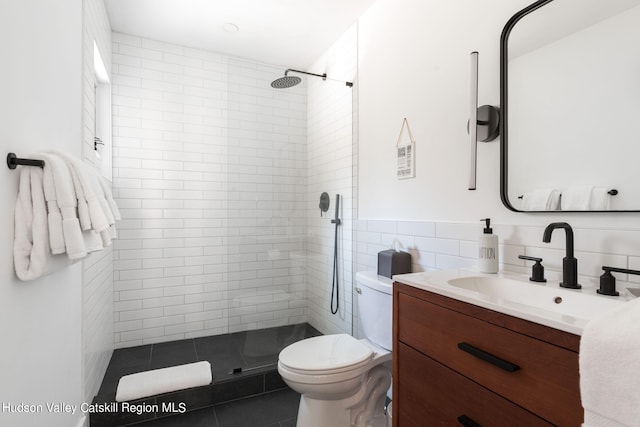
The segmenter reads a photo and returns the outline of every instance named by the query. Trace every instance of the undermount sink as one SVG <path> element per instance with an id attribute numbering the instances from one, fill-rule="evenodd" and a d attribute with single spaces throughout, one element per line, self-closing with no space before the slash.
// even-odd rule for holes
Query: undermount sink
<path id="1" fill-rule="evenodd" d="M 502 272 L 496 275 L 490 275 L 464 270 L 451 270 L 447 271 L 414 273 L 394 276 L 394 280 L 419 288 L 493 310 L 575 334 L 581 335 L 584 328 L 590 320 L 629 301 L 631 296 L 611 297 L 597 295 L 595 291 L 597 287 L 597 283 L 583 283 L 583 288 L 579 290 L 572 290 L 559 287 L 559 282 L 536 283 L 530 282 L 527 275 Z"/>
<path id="2" fill-rule="evenodd" d="M 569 316 L 585 319 L 590 319 L 598 314 L 618 306 L 624 301 L 568 290 L 558 287 L 554 288 L 538 284 L 528 283 L 501 277 L 469 276 L 448 280 L 449 285 L 479 293 L 489 299 L 494 299 L 496 303 L 507 302 L 529 306 L 538 309 L 547 310 Z"/>

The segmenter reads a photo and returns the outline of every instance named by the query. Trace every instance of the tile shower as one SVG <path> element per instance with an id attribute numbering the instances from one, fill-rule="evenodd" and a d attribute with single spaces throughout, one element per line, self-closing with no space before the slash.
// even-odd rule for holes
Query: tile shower
<path id="1" fill-rule="evenodd" d="M 124 374 L 200 360 L 211 361 L 213 384 L 190 404 L 190 410 L 235 398 L 267 392 L 285 387 L 275 371 L 278 352 L 289 343 L 321 333 L 352 332 L 351 285 L 354 175 L 353 90 L 336 82 L 311 79 L 285 91 L 272 89 L 269 82 L 282 74 L 285 68 L 117 33 L 112 33 L 113 106 L 113 192 L 123 215 L 114 249 L 114 339 L 116 349 L 95 401 L 112 402 L 118 378 Z M 336 193 L 342 196 L 339 273 L 341 280 L 339 315 L 329 315 L 333 246 L 332 215 L 320 216 L 317 203 L 322 191 L 331 194 L 331 214 Z M 355 28 L 345 34 L 314 66 L 351 77 L 355 74 Z M 91 420 L 106 425 L 120 425 L 133 420 L 118 419 Z M 176 392 L 176 397 L 191 403 L 191 397 Z M 201 402 L 204 395 L 212 401 Z"/>
<path id="2" fill-rule="evenodd" d="M 324 333 L 351 331 L 351 230 L 353 181 L 352 104 L 351 90 L 332 82 L 313 81 L 287 90 L 273 90 L 268 84 L 284 70 L 246 60 L 125 35 L 113 33 L 114 194 L 124 214 L 114 252 L 114 328 L 116 348 L 301 323 L 309 321 Z M 318 219 L 317 199 L 322 191 L 343 194 L 346 204 L 342 213 L 344 225 L 341 235 L 343 291 L 342 311 L 337 321 L 327 318 L 321 308 L 329 305 L 332 235 L 328 218 Z M 355 31 L 347 32 L 324 60 L 355 68 Z"/>

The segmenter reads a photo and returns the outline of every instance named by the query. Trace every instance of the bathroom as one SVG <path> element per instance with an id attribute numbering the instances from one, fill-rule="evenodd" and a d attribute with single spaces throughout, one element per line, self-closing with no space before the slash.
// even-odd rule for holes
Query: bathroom
<path id="1" fill-rule="evenodd" d="M 522 254 L 543 258 L 548 280 L 559 278 L 566 244 L 558 230 L 549 244 L 541 241 L 545 227 L 552 222 L 568 222 L 573 228 L 580 280 L 598 280 L 603 265 L 634 269 L 640 268 L 640 231 L 637 212 L 595 213 L 525 213 L 509 211 L 501 201 L 500 139 L 478 144 L 476 190 L 468 191 L 469 169 L 469 52 L 479 51 L 478 105 L 500 106 L 500 37 L 507 20 L 533 1 L 495 0 L 446 2 L 441 0 L 377 0 L 366 5 L 318 57 L 308 59 L 300 68 L 355 83 L 351 89 L 340 82 L 301 75 L 304 83 L 273 95 L 308 103 L 299 109 L 308 126 L 300 131 L 308 144 L 317 131 L 316 149 L 338 154 L 322 138 L 338 144 L 342 164 L 336 164 L 295 145 L 299 140 L 281 146 L 271 159 L 285 158 L 291 166 L 280 175 L 292 187 L 305 174 L 306 186 L 291 190 L 302 197 L 281 200 L 273 217 L 287 220 L 289 246 L 262 248 L 262 255 L 277 257 L 290 250 L 288 286 L 302 305 L 289 307 L 292 324 L 308 322 L 323 334 L 345 332 L 360 336 L 351 289 L 356 272 L 376 270 L 378 253 L 397 243 L 411 253 L 413 272 L 476 267 L 481 219 L 489 217 L 499 241 L 500 269 L 529 275 L 532 263 L 517 258 Z M 73 404 L 90 401 L 99 388 L 113 350 L 145 344 L 160 336 L 144 336 L 133 333 L 162 327 L 162 335 L 181 340 L 188 331 L 173 332 L 170 324 L 136 329 L 146 318 L 119 317 L 129 311 L 120 294 L 137 290 L 132 282 L 165 278 L 134 276 L 160 268 L 172 270 L 185 280 L 173 286 L 199 290 L 195 277 L 228 273 L 233 266 L 226 263 L 224 271 L 195 271 L 187 265 L 170 265 L 176 256 L 154 256 L 154 242 L 171 254 L 171 243 L 187 245 L 187 239 L 206 239 L 210 252 L 194 253 L 217 265 L 215 249 L 231 250 L 215 244 L 243 227 L 241 223 L 234 228 L 222 221 L 234 218 L 231 210 L 254 209 L 216 204 L 188 209 L 187 204 L 198 200 L 175 197 L 176 207 L 146 208 L 144 193 L 201 191 L 202 182 L 223 183 L 209 192 L 229 192 L 236 176 L 215 155 L 231 156 L 228 152 L 197 153 L 210 159 L 211 181 L 204 181 L 204 170 L 188 171 L 202 181 L 171 177 L 171 162 L 192 163 L 191 159 L 162 157 L 170 142 L 148 137 L 152 147 L 116 132 L 157 118 L 134 116 L 119 88 L 138 78 L 142 89 L 144 76 L 127 76 L 125 59 L 136 56 L 142 62 L 166 48 L 167 58 L 181 48 L 184 58 L 220 63 L 237 69 L 218 72 L 218 83 L 242 85 L 245 81 L 244 63 L 256 68 L 263 60 L 207 52 L 199 46 L 188 47 L 194 55 L 184 55 L 186 46 L 112 31 L 105 5 L 99 0 L 5 2 L 1 7 L 3 45 L 1 139 L 5 151 L 24 156 L 52 147 L 80 156 L 93 152 L 93 88 L 89 81 L 95 41 L 113 83 L 114 176 L 114 193 L 126 218 L 118 229 L 124 236 L 109 249 L 33 282 L 22 282 L 15 276 L 12 259 L 14 208 L 19 176 L 17 171 L 4 169 L 7 201 L 0 210 L 6 237 L 0 249 L 3 275 L 0 305 L 3 343 L 1 356 L 0 402 L 35 404 L 58 402 Z M 89 421 L 80 413 L 48 413 L 46 405 L 41 413 L 0 413 L 0 425 L 77 426 Z M 335 194 L 344 196 L 340 217 L 342 303 L 339 317 L 330 314 Z M 345 142 L 312 126 L 312 107 L 348 101 L 352 111 L 336 131 Z M 415 178 L 398 180 L 395 148 L 405 117 L 416 143 Z M 203 300 L 183 304 L 209 304 L 210 319 L 198 320 L 213 335 L 230 331 L 230 324 L 217 324 L 214 311 L 236 308 L 227 294 L 222 308 Z M 309 253 L 304 269 L 296 272 L 295 250 L 314 250 L 314 243 L 295 241 L 300 232 L 314 239 L 323 258 L 312 267 Z M 266 86 L 255 91 L 271 91 L 267 84 L 299 65 L 277 62 L 259 69 Z M 186 224 L 200 219 L 185 217 L 189 212 L 206 210 L 213 215 L 202 236 L 189 236 Z M 163 171 L 163 184 L 184 183 L 180 188 L 142 188 L 142 179 L 151 186 L 158 170 Z M 136 225 L 160 219 L 184 225 L 178 228 L 147 228 Z M 321 218 L 317 201 L 324 190 L 330 195 L 330 208 Z M 241 253 L 234 263 L 262 262 L 257 253 Z M 119 254 L 144 249 L 150 257 L 125 259 Z M 618 166 L 612 160 L 589 172 L 596 175 Z M 153 290 L 145 306 L 143 298 L 134 299 L 153 316 Z M 197 295 L 223 293 L 225 289 L 202 289 Z M 170 210 L 173 216 L 157 218 L 157 209 Z M 225 210 L 226 218 L 214 217 L 216 208 Z M 630 274 L 626 281 L 638 287 L 638 279 Z M 539 124 L 550 133 L 556 125 Z M 619 277 L 618 287 L 623 290 L 625 280 Z M 296 282 L 307 286 L 295 291 Z M 257 201 L 255 221 L 260 220 Z M 348 92 L 348 100 L 337 97 Z"/>

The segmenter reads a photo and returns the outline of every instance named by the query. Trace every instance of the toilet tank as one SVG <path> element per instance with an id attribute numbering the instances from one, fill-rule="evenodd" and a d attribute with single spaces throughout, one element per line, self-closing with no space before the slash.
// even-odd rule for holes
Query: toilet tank
<path id="1" fill-rule="evenodd" d="M 356 289 L 358 305 L 359 321 L 360 329 L 369 340 L 375 344 L 388 350 L 392 350 L 392 280 L 383 276 L 378 276 L 376 271 L 356 272 Z"/>

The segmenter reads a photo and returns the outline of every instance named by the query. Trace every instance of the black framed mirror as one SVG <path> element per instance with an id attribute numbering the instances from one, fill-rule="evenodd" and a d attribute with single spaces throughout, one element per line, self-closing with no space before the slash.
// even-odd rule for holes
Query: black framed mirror
<path id="1" fill-rule="evenodd" d="M 640 91 L 640 25 L 640 0 L 539 0 L 518 12 L 508 21 L 502 32 L 500 57 L 501 137 L 501 200 L 508 209 L 520 212 L 566 211 L 571 212 L 640 212 Z"/>

